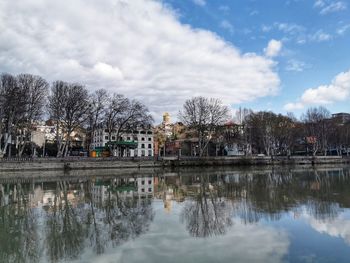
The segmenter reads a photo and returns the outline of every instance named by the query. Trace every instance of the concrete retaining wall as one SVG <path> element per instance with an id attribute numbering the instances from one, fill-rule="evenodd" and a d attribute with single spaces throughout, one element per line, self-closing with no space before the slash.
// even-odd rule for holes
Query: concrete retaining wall
<path id="1" fill-rule="evenodd" d="M 350 164 L 350 158 L 344 158 L 337 156 L 320 156 L 316 157 L 273 157 L 218 157 L 196 158 L 167 158 L 163 160 L 140 159 L 134 160 L 130 159 L 126 160 L 107 158 L 57 159 L 33 159 L 11 160 L 0 160 L 0 172 L 11 171 L 25 171 L 32 170 L 36 171 L 49 170 L 76 170 L 99 169 L 149 168 L 162 167 L 178 167 L 205 166 L 260 165 L 302 165 L 327 164 Z"/>
<path id="2" fill-rule="evenodd" d="M 205 166 L 238 165 L 300 165 L 329 164 L 343 164 L 350 163 L 350 158 L 344 158 L 340 156 L 330 156 L 304 157 L 295 156 L 291 157 L 222 157 L 200 158 L 191 158 L 176 160 L 168 160 L 164 161 L 166 165 L 175 166 Z"/>

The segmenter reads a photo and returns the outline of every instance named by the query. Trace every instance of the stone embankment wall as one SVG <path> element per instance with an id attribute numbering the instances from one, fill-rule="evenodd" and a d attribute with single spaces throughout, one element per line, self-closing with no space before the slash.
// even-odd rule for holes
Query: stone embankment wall
<path id="1" fill-rule="evenodd" d="M 32 170 L 36 171 L 45 170 L 77 170 L 100 169 L 150 168 L 163 167 L 181 167 L 202 166 L 257 165 L 307 165 L 330 164 L 350 164 L 350 158 L 337 156 L 300 157 L 296 157 L 291 157 L 215 157 L 197 158 L 183 157 L 179 158 L 175 157 L 170 157 L 158 160 L 143 158 L 134 159 L 132 158 L 127 159 L 109 158 L 68 158 L 60 159 L 56 158 L 18 159 L 12 159 L 8 160 L 4 159 L 0 160 L 0 172 L 11 171 L 25 171 Z"/>
<path id="2" fill-rule="evenodd" d="M 338 156 L 319 156 L 315 157 L 309 156 L 302 156 L 280 157 L 282 156 L 274 157 L 257 157 L 220 157 L 198 158 L 185 158 L 169 160 L 164 160 L 166 165 L 175 166 L 204 166 L 245 165 L 305 165 L 328 164 L 345 164 L 350 163 L 350 158 Z"/>
<path id="3" fill-rule="evenodd" d="M 99 169 L 116 169 L 149 167 L 153 167 L 162 166 L 162 162 L 158 162 L 152 159 L 135 159 L 99 158 L 38 158 L 34 159 L 22 158 L 20 159 L 0 160 L 0 171 L 17 171 L 38 170 L 36 171 L 45 170 L 76 170 Z"/>

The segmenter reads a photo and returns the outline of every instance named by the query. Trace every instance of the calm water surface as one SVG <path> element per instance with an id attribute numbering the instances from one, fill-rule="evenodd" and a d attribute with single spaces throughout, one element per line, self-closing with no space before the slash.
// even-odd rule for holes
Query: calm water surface
<path id="1" fill-rule="evenodd" d="M 97 171 L 95 176 L 78 175 L 52 178 L 42 175 L 41 179 L 17 180 L 13 177 L 0 178 L 0 262 L 178 262 L 350 262 L 350 167 L 328 168 L 312 169 L 280 168 L 261 170 L 229 170 L 225 169 L 191 170 L 172 172 L 136 173 L 131 176 L 103 175 L 104 171 Z"/>

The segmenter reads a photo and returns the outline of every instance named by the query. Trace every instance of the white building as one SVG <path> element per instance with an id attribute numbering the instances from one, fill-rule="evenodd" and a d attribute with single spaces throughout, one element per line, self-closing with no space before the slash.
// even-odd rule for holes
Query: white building
<path id="1" fill-rule="evenodd" d="M 42 140 L 47 141 L 52 143 L 53 142 L 56 140 L 56 126 L 52 125 L 54 124 L 48 125 L 43 122 L 42 123 L 35 125 L 35 130 L 36 131 L 32 132 L 32 140 L 39 140 L 39 142 L 42 142 Z M 38 145 L 42 146 L 40 143 Z M 41 138 L 43 137 L 44 139 Z"/>
<path id="2" fill-rule="evenodd" d="M 117 140 L 116 131 L 112 132 L 110 139 L 107 129 L 97 129 L 94 133 L 92 141 L 92 146 L 94 150 L 100 147 L 106 147 L 110 141 L 118 146 L 112 156 L 129 157 L 154 156 L 154 135 L 150 126 L 148 129 L 139 128 L 132 131 L 125 131 L 119 134 L 119 140 Z"/>

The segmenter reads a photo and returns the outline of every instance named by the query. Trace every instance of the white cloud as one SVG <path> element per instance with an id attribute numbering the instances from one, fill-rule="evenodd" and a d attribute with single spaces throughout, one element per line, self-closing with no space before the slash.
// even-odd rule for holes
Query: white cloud
<path id="1" fill-rule="evenodd" d="M 314 7 L 320 9 L 320 14 L 323 15 L 336 12 L 345 10 L 347 9 L 347 5 L 345 2 L 341 1 L 335 1 L 327 0 L 329 1 L 323 0 L 318 0 L 314 2 Z"/>
<path id="2" fill-rule="evenodd" d="M 311 41 L 320 42 L 328 41 L 332 39 L 333 37 L 329 34 L 322 31 L 324 30 L 318 30 L 317 32 L 309 36 L 309 37 Z"/>
<path id="3" fill-rule="evenodd" d="M 306 65 L 304 62 L 296 60 L 297 59 L 290 59 L 287 63 L 286 68 L 284 68 L 288 71 L 292 71 L 301 72 L 305 69 Z"/>
<path id="4" fill-rule="evenodd" d="M 323 42 L 328 41 L 333 39 L 333 36 L 330 34 L 325 32 L 321 29 L 315 32 L 308 32 L 307 28 L 301 25 L 293 23 L 286 23 L 276 22 L 271 25 L 262 25 L 261 30 L 264 32 L 268 32 L 272 30 L 276 30 L 284 33 L 285 35 L 286 36 L 282 39 L 285 41 L 289 40 L 293 40 L 298 44 L 304 44 L 307 42 Z"/>
<path id="5" fill-rule="evenodd" d="M 314 7 L 320 7 L 320 8 L 325 6 L 325 2 L 322 0 L 316 0 L 314 4 Z"/>
<path id="6" fill-rule="evenodd" d="M 340 35 L 344 35 L 349 29 L 350 31 L 350 24 L 346 24 L 348 25 L 345 25 L 341 27 L 337 30 L 337 34 Z"/>
<path id="7" fill-rule="evenodd" d="M 293 40 L 297 42 L 299 44 L 304 44 L 306 41 L 307 36 L 306 31 L 308 30 L 304 27 L 298 24 L 292 23 L 286 23 L 276 22 L 271 25 L 263 25 L 261 26 L 261 30 L 266 33 L 267 32 L 274 30 L 280 31 L 280 32 L 284 33 L 284 40 Z"/>
<path id="8" fill-rule="evenodd" d="M 274 27 L 278 29 L 278 30 L 291 35 L 295 35 L 300 34 L 300 33 L 305 31 L 305 27 L 302 26 L 297 24 L 291 23 L 282 23 L 276 22 L 275 24 L 274 22 Z"/>
<path id="9" fill-rule="evenodd" d="M 174 12 L 158 1 L 132 0 L 105 0 L 101 1 L 87 0 L 77 0 L 73 2 L 68 0 L 55 1 L 31 0 L 1 0 L 0 5 L 0 70 L 15 74 L 23 72 L 38 74 L 50 81 L 59 79 L 83 83 L 90 89 L 105 88 L 141 100 L 150 107 L 156 118 L 164 111 L 169 111 L 175 115 L 187 98 L 198 95 L 221 98 L 225 103 L 240 103 L 275 94 L 278 90 L 280 81 L 274 67 L 276 63 L 269 58 L 252 53 L 243 54 L 235 47 L 210 31 L 195 29 L 188 25 L 181 24 Z"/>
<path id="10" fill-rule="evenodd" d="M 234 26 L 227 20 L 222 20 L 220 24 L 220 27 L 230 32 L 231 33 L 235 32 L 234 31 Z"/>
<path id="11" fill-rule="evenodd" d="M 284 109 L 287 111 L 289 111 L 300 110 L 304 108 L 304 105 L 302 103 L 298 102 L 294 103 L 288 103 L 284 105 Z"/>
<path id="12" fill-rule="evenodd" d="M 194 4 L 198 5 L 199 6 L 205 6 L 206 5 L 206 1 L 204 0 L 192 0 Z"/>
<path id="13" fill-rule="evenodd" d="M 121 80 L 123 77 L 122 73 L 119 68 L 115 67 L 115 68 L 108 64 L 101 62 L 96 63 L 93 68 L 98 75 L 109 78 L 116 78 L 117 80 Z"/>
<path id="14" fill-rule="evenodd" d="M 261 29 L 263 32 L 267 32 L 271 31 L 272 27 L 271 26 L 263 25 L 262 24 Z"/>
<path id="15" fill-rule="evenodd" d="M 300 99 L 295 103 L 287 103 L 284 107 L 285 110 L 301 109 L 309 105 L 321 105 L 330 104 L 339 101 L 344 101 L 350 97 L 350 69 L 349 71 L 343 72 L 339 74 L 332 80 L 331 84 L 327 85 L 322 85 L 318 87 L 305 90 Z"/>
<path id="16" fill-rule="evenodd" d="M 274 39 L 273 39 L 269 41 L 268 46 L 264 49 L 266 56 L 270 57 L 274 57 L 278 55 L 280 52 L 282 48 L 282 42 Z"/>

